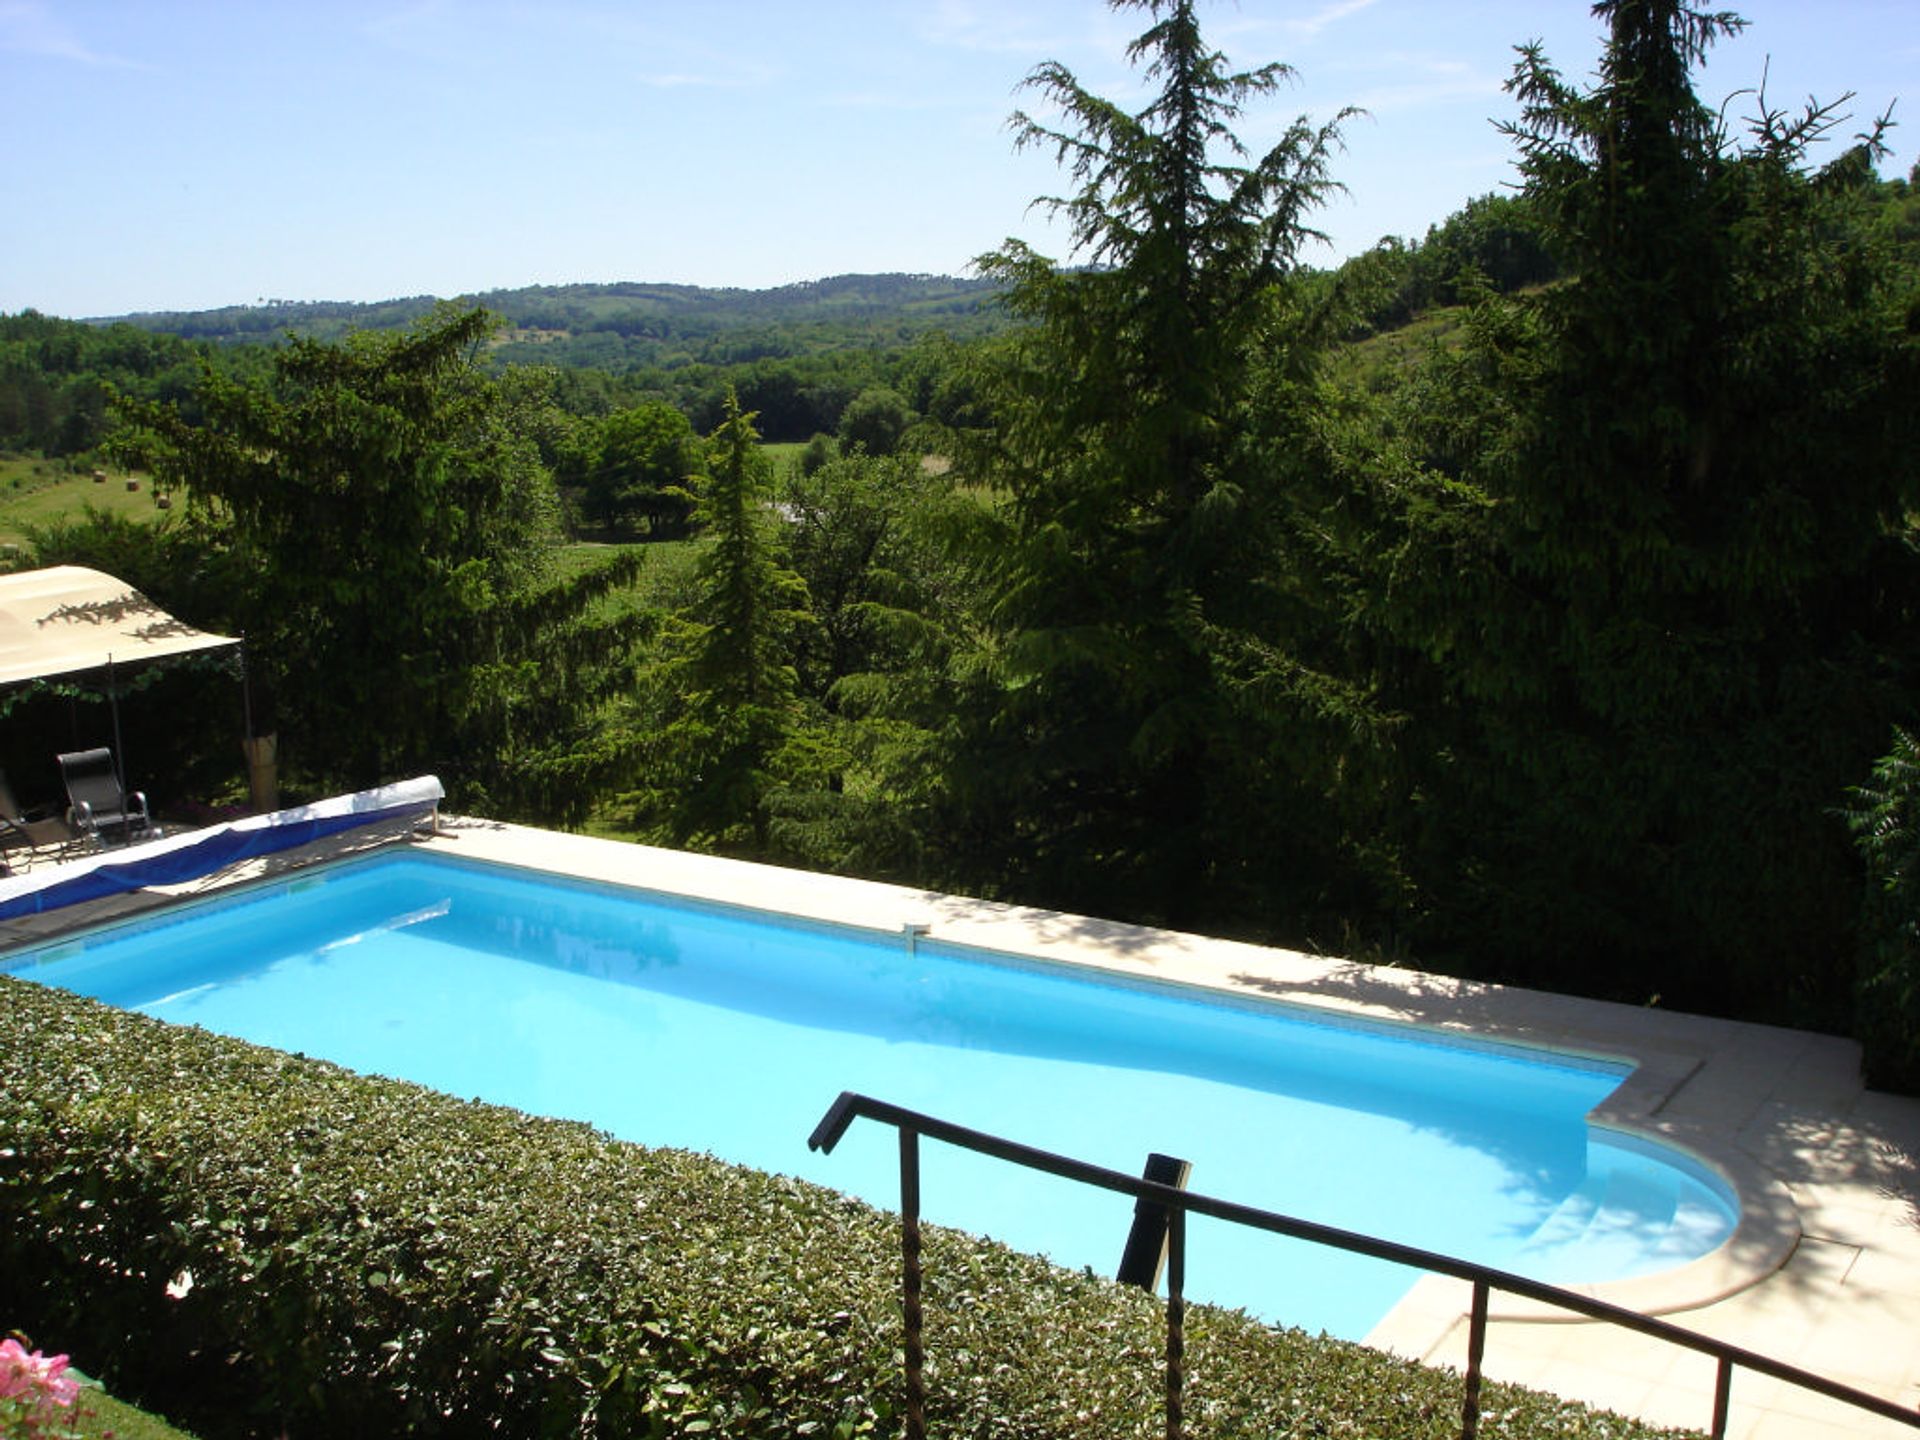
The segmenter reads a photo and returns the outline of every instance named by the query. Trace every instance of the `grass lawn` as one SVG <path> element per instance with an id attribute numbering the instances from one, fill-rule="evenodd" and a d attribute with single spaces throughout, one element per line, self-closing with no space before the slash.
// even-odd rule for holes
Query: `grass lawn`
<path id="1" fill-rule="evenodd" d="M 160 514 L 146 477 L 134 475 L 138 490 L 127 490 L 128 474 L 112 469 L 104 483 L 97 483 L 87 474 L 69 474 L 61 462 L 9 457 L 0 459 L 0 544 L 23 544 L 28 526 L 45 526 L 62 519 L 78 519 L 87 505 L 138 520 L 151 520 Z"/>
<path id="2" fill-rule="evenodd" d="M 56 1411 L 55 1433 L 62 1435 L 73 1434 L 91 1440 L 161 1440 L 195 1440 L 190 1433 L 170 1425 L 157 1417 L 112 1397 L 78 1369 L 69 1369 L 67 1377 L 81 1381 L 79 1392 L 70 1408 Z M 0 1440 L 11 1440 L 14 1430 L 0 1424 Z M 49 1354 L 61 1353 L 54 1347 L 44 1347 Z"/>
<path id="3" fill-rule="evenodd" d="M 639 542 L 573 541 L 562 546 L 555 557 L 555 579 L 569 580 L 622 552 L 638 549 L 647 550 L 655 548 Z"/>
<path id="4" fill-rule="evenodd" d="M 88 506 L 139 521 L 150 521 L 161 516 L 146 476 L 135 476 L 140 488 L 129 492 L 126 472 L 112 470 L 104 483 L 96 483 L 88 473 L 69 474 L 61 462 L 0 455 L 0 545 L 25 546 L 27 528 L 80 519 Z M 567 579 L 618 549 L 639 549 L 646 555 L 645 567 L 630 597 L 639 604 L 675 604 L 704 545 L 700 540 L 617 543 L 582 541 L 565 545 L 558 556 L 557 575 Z M 797 452 L 801 445 L 769 447 Z"/>
<path id="5" fill-rule="evenodd" d="M 76 1432 L 90 1440 L 169 1440 L 194 1440 L 190 1433 L 176 1428 L 155 1417 L 112 1398 L 98 1390 L 89 1388 L 83 1390 L 76 1402 Z"/>
<path id="6" fill-rule="evenodd" d="M 80 518 L 87 506 L 143 522 L 161 516 L 148 476 L 109 467 L 105 482 L 96 482 L 88 472 L 70 473 L 62 462 L 28 457 L 0 455 L 0 545 L 25 545 L 27 529 Z M 648 570 L 637 589 L 644 599 L 655 600 L 655 590 L 669 591 L 690 568 L 696 542 L 647 542 Z M 561 575 L 571 575 L 611 547 L 603 543 L 581 542 L 567 546 L 561 561 Z M 778 442 L 760 447 L 782 470 L 805 449 L 805 442 Z M 135 491 L 127 488 L 130 478 L 139 486 Z"/>
<path id="7" fill-rule="evenodd" d="M 651 606 L 671 607 L 681 604 L 698 558 L 710 545 L 703 539 L 637 542 L 627 544 L 581 541 L 564 545 L 556 558 L 556 577 L 568 580 L 619 551 L 638 550 L 643 556 L 642 568 L 632 588 L 606 597 L 601 603 L 615 614 Z"/>

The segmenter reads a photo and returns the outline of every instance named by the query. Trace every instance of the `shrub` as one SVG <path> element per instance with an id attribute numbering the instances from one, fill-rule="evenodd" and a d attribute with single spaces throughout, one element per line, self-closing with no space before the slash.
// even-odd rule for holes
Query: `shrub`
<path id="1" fill-rule="evenodd" d="M 838 427 L 838 437 L 843 447 L 850 449 L 862 449 L 869 455 L 881 457 L 893 454 L 915 417 L 904 398 L 896 391 L 882 386 L 861 391 L 843 410 Z"/>
<path id="2" fill-rule="evenodd" d="M 897 1230 L 888 1215 L 819 1187 L 689 1154 L 620 1143 L 577 1123 L 541 1119 L 158 1022 L 0 975 L 0 1316 L 91 1354 L 111 1387 L 210 1436 L 378 1434 L 557 1436 L 721 1434 L 845 1440 L 898 1428 Z M 1148 1297 L 957 1232 L 928 1229 L 929 1429 L 945 1437 L 1146 1436 L 1159 1433 L 1161 1306 Z M 1459 1379 L 1349 1345 L 1265 1327 L 1241 1314 L 1197 1306 L 1189 1315 L 1187 1412 L 1196 1437 L 1289 1434 L 1441 1437 L 1458 1429 Z M 1657 1432 L 1498 1385 L 1488 1392 L 1483 1435 L 1630 1436 Z"/>
<path id="3" fill-rule="evenodd" d="M 1853 806 L 1844 813 L 1866 865 L 1867 879 L 1862 915 L 1854 1032 L 1863 1045 L 1863 1067 L 1867 1080 L 1877 1087 L 1920 1095 L 1920 747 L 1910 733 L 1895 727 L 1892 750 L 1875 764 L 1871 784 L 1850 791 Z"/>
<path id="4" fill-rule="evenodd" d="M 797 462 L 800 475 L 810 478 L 838 456 L 838 446 L 834 437 L 817 431 L 801 451 Z"/>

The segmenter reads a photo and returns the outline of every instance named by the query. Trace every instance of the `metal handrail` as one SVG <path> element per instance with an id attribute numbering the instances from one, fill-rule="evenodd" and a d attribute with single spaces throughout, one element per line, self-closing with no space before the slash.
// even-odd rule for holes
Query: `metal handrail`
<path id="1" fill-rule="evenodd" d="M 1480 1385 L 1490 1291 L 1496 1289 L 1620 1326 L 1717 1359 L 1712 1437 L 1725 1440 L 1733 1370 L 1743 1367 L 1920 1430 L 1920 1412 L 1786 1363 L 1625 1308 L 1494 1267 L 1161 1184 L 972 1129 L 854 1092 L 841 1092 L 809 1136 L 809 1148 L 830 1154 L 854 1119 L 865 1118 L 896 1127 L 900 1141 L 907 1440 L 923 1440 L 925 1392 L 921 1300 L 921 1254 L 918 1140 L 921 1136 L 1074 1181 L 1154 1201 L 1166 1207 L 1169 1223 L 1167 1267 L 1166 1433 L 1169 1440 L 1181 1440 L 1184 1336 L 1184 1218 L 1189 1212 L 1465 1280 L 1473 1286 L 1462 1414 L 1462 1440 L 1474 1440 L 1478 1427 Z"/>

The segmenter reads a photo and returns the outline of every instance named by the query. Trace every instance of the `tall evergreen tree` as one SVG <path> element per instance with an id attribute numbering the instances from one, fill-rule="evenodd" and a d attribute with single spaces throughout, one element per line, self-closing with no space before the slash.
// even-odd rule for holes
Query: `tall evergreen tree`
<path id="1" fill-rule="evenodd" d="M 698 567 L 694 598 L 661 649 L 663 657 L 648 682 L 658 713 L 642 741 L 643 755 L 654 771 L 638 798 L 643 812 L 663 814 L 665 834 L 676 843 L 769 852 L 770 796 L 781 750 L 798 725 L 797 681 L 792 654 L 792 632 L 807 619 L 805 584 L 784 564 L 772 502 L 770 466 L 758 443 L 753 414 L 741 410 L 736 393 L 728 389 L 723 421 L 708 440 L 709 473 L 697 479 L 696 517 L 711 542 Z"/>
<path id="2" fill-rule="evenodd" d="M 1513 80 L 1523 113 L 1512 126 L 1532 208 L 1571 278 L 1537 295 L 1488 304 L 1459 360 L 1438 368 L 1410 428 L 1437 477 L 1403 484 L 1402 543 L 1387 546 L 1371 613 L 1410 648 L 1398 678 L 1415 714 L 1408 848 L 1441 942 L 1504 974 L 1695 1005 L 1837 1020 L 1854 895 L 1852 862 L 1833 810 L 1847 782 L 1864 773 L 1915 674 L 1911 627 L 1915 572 L 1901 532 L 1915 496 L 1915 345 L 1900 281 L 1871 229 L 1873 134 L 1822 171 L 1809 168 L 1809 148 L 1838 122 L 1832 109 L 1774 112 L 1760 96 L 1750 138 L 1737 145 L 1693 92 L 1692 71 L 1738 21 L 1672 0 L 1603 0 L 1606 49 L 1594 89 L 1572 88 L 1530 47 Z"/>
<path id="3" fill-rule="evenodd" d="M 1112 0 L 1115 9 L 1146 9 L 1153 22 L 1127 52 L 1159 90 L 1137 115 L 1089 92 L 1060 64 L 1042 64 L 1027 82 L 1066 117 L 1061 130 L 1016 114 L 1019 144 L 1051 149 L 1077 183 L 1072 195 L 1043 201 L 1067 218 L 1084 269 L 1064 270 L 1016 240 L 979 262 L 1030 326 L 991 356 L 979 386 L 995 421 L 963 453 L 965 473 L 1010 497 L 1005 523 L 982 541 L 991 598 L 989 658 L 965 704 L 949 777 L 960 809 L 987 843 L 978 882 L 1063 904 L 1184 924 L 1215 923 L 1255 891 L 1277 908 L 1303 877 L 1299 850 L 1273 818 L 1291 803 L 1311 804 L 1316 785 L 1298 770 L 1297 718 L 1322 711 L 1333 688 L 1300 662 L 1299 643 L 1316 625 L 1280 576 L 1287 482 L 1303 387 L 1275 389 L 1260 412 L 1252 405 L 1254 360 L 1282 353 L 1307 380 L 1317 351 L 1290 289 L 1312 210 L 1335 188 L 1328 170 L 1340 123 L 1295 122 L 1264 156 L 1249 158 L 1232 133 L 1245 102 L 1272 94 L 1289 74 L 1279 63 L 1239 72 L 1203 41 L 1193 0 Z"/>

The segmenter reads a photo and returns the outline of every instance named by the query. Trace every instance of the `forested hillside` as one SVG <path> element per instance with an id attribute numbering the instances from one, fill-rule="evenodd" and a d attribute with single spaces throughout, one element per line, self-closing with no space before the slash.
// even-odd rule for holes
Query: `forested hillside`
<path id="1" fill-rule="evenodd" d="M 98 448 L 107 430 L 108 395 L 113 392 L 188 403 L 209 351 L 171 335 L 149 332 L 127 324 L 98 327 L 26 312 L 16 316 L 0 316 L 0 452 L 29 453 L 46 457 L 86 456 Z"/>
<path id="2" fill-rule="evenodd" d="M 934 331 L 962 338 L 988 334 L 1005 324 L 994 303 L 998 287 L 983 279 L 894 274 L 845 275 L 762 290 L 717 289 L 652 282 L 537 286 L 452 297 L 457 303 L 480 306 L 502 317 L 507 327 L 493 341 L 499 360 L 624 371 L 698 363 L 727 364 L 828 350 L 897 345 Z M 200 312 L 131 315 L 109 322 L 222 344 L 273 341 L 286 335 L 333 340 L 353 331 L 402 329 L 425 318 L 440 300 L 423 296 L 366 304 L 275 302 Z"/>
<path id="3" fill-rule="evenodd" d="M 917 390 L 919 411 L 929 410 L 949 346 L 1001 334 L 1011 324 L 993 280 L 912 275 L 847 275 L 759 291 L 638 283 L 533 287 L 460 297 L 456 303 L 485 308 L 504 322 L 487 340 L 487 363 L 497 371 L 519 366 L 560 369 L 557 403 L 577 414 L 601 415 L 646 399 L 671 403 L 708 431 L 719 423 L 729 385 L 758 416 L 765 439 L 796 442 L 837 428 L 844 408 L 863 391 L 876 388 Z M 136 315 L 86 325 L 117 337 L 120 350 L 141 344 L 176 357 L 197 355 L 228 368 L 253 351 L 294 337 L 334 342 L 354 333 L 400 332 L 425 320 L 442 301 L 425 296 L 368 304 L 274 302 L 205 312 Z M 100 442 L 101 380 L 142 395 L 159 393 L 154 385 L 124 383 L 124 366 L 86 331 L 38 316 L 0 324 L 32 323 L 66 335 L 60 344 L 92 372 L 85 394 L 48 423 L 8 423 L 14 411 L 36 401 L 17 383 L 18 400 L 8 400 L 8 371 L 0 367 L 0 447 L 80 454 Z M 169 338 L 195 342 L 191 350 Z"/>
<path id="4" fill-rule="evenodd" d="M 1884 130 L 1814 102 L 1733 128 L 1693 88 L 1732 20 L 1667 0 L 1608 0 L 1602 67 L 1584 88 L 1524 49 L 1507 130 L 1525 185 L 1328 273 L 1307 264 L 1314 211 L 1337 183 L 1343 115 L 1295 123 L 1258 156 L 1233 148 L 1234 127 L 1285 78 L 1275 65 L 1238 73 L 1202 39 L 1192 4 L 1167 0 L 1134 49 L 1157 93 L 1134 114 L 1049 64 L 1034 73 L 1047 122 L 1016 116 L 1017 139 L 1062 159 L 1081 269 L 1009 240 L 977 282 L 831 282 L 748 298 L 706 332 L 664 287 L 548 293 L 499 328 L 470 308 L 436 309 L 404 328 L 188 352 L 211 366 L 184 396 L 130 386 L 111 448 L 188 496 L 191 514 L 133 547 L 111 526 L 46 537 L 43 559 L 108 554 L 197 624 L 255 635 L 291 775 L 316 789 L 431 765 L 469 808 L 1110 916 L 1418 962 L 1429 968 L 1862 1034 L 1875 1080 L 1920 1087 L 1920 773 L 1910 735 L 1920 723 L 1920 203 L 1910 182 L 1880 178 Z M 679 347 L 672 360 L 621 370 L 499 362 L 585 343 Z M 767 326 L 791 352 L 694 359 L 698 346 L 752 345 Z M 770 461 L 762 439 L 811 441 L 796 462 Z"/>

